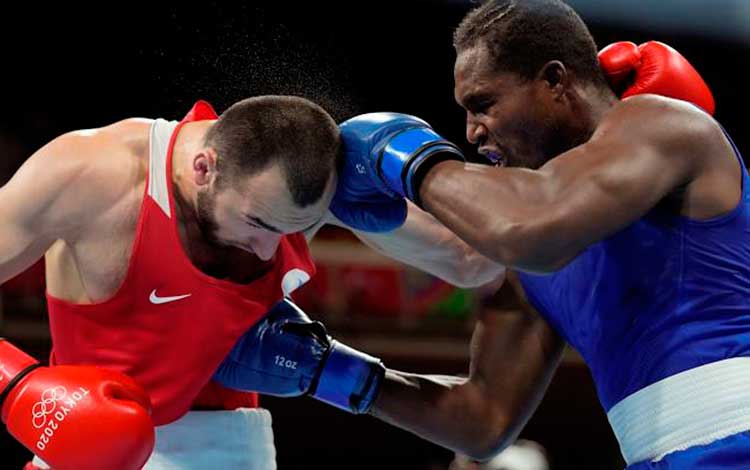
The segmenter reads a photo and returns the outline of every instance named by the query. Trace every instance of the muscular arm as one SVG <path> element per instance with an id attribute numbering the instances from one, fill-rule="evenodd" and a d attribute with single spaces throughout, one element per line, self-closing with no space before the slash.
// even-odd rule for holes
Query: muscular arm
<path id="1" fill-rule="evenodd" d="M 535 271 L 553 271 L 563 266 L 587 246 L 617 231 L 640 217 L 677 188 L 686 187 L 690 191 L 692 183 L 705 174 L 707 160 L 724 144 L 720 129 L 710 118 L 687 104 L 652 96 L 633 98 L 617 104 L 605 117 L 595 133 L 588 142 L 553 159 L 539 169 L 497 168 L 453 162 L 440 163 L 427 175 L 420 193 L 426 208 L 449 228 L 487 257 L 508 266 Z M 715 191 L 703 194 L 705 200 L 695 201 L 708 207 L 731 207 L 723 201 L 711 200 L 726 198 Z"/>
<path id="2" fill-rule="evenodd" d="M 497 305 L 481 314 L 472 339 L 470 375 L 466 378 L 448 376 L 422 375 L 388 370 L 371 414 L 394 425 L 410 431 L 426 439 L 477 459 L 487 459 L 514 441 L 520 431 L 538 405 L 560 360 L 563 343 L 542 318 L 520 297 L 521 293 L 516 278 L 509 273 L 508 280 L 496 295 Z"/>
<path id="3" fill-rule="evenodd" d="M 82 138 L 74 135 L 67 135 L 58 138 L 38 151 L 27 160 L 7 184 L 0 188 L 0 270 L 0 284 L 26 269 L 42 256 L 54 241 L 72 235 L 86 216 L 93 195 L 88 185 L 83 182 L 86 171 L 83 159 L 72 153 Z"/>
<path id="4" fill-rule="evenodd" d="M 481 254 L 472 248 L 429 214 L 409 202 L 407 218 L 404 224 L 396 230 L 385 233 L 369 233 L 352 230 L 355 235 L 366 244 L 380 253 L 431 274 L 459 287 L 477 287 L 502 278 L 504 271 L 504 267 Z M 332 223 L 347 228 L 344 224 L 334 219 Z"/>

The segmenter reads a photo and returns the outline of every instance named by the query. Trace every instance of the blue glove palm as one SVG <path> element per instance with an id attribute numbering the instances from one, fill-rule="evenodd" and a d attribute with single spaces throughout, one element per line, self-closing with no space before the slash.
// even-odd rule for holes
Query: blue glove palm
<path id="1" fill-rule="evenodd" d="M 290 302 L 283 301 L 278 304 L 259 322 L 240 338 L 218 369 L 214 377 L 217 381 L 230 388 L 254 391 L 271 395 L 285 397 L 298 396 L 308 392 L 317 374 L 319 366 L 330 345 L 324 326 L 318 322 L 312 322 Z"/>
<path id="2" fill-rule="evenodd" d="M 376 396 L 385 370 L 380 361 L 331 339 L 321 323 L 311 321 L 304 312 L 288 299 L 284 299 L 273 307 L 264 318 L 240 338 L 214 375 L 215 380 L 230 388 L 286 397 L 308 395 L 344 410 L 356 413 L 366 413 Z"/>

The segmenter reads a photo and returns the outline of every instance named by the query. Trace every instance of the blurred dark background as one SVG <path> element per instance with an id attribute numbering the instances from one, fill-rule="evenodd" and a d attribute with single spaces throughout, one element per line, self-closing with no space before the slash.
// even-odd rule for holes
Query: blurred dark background
<path id="1" fill-rule="evenodd" d="M 13 13 L 5 12 L 0 33 L 3 55 L 0 119 L 0 184 L 4 183 L 33 151 L 57 135 L 70 130 L 97 127 L 132 116 L 179 119 L 198 98 L 209 100 L 220 111 L 241 98 L 263 94 L 292 94 L 307 97 L 324 106 L 339 121 L 363 112 L 387 110 L 417 114 L 473 155 L 464 142 L 463 114 L 452 98 L 452 31 L 470 6 L 467 1 L 383 0 L 376 2 L 204 2 L 198 5 L 161 3 L 40 4 L 15 2 Z M 391 367 L 423 372 L 460 373 L 467 371 L 468 337 L 480 294 L 446 288 L 404 268 L 374 257 L 358 244 L 354 251 L 336 249 L 355 242 L 335 233 L 317 252 L 328 276 L 341 275 L 341 265 L 349 265 L 365 279 L 412 286 L 387 315 L 330 316 L 331 329 L 355 345 L 382 356 Z M 746 120 L 745 71 L 750 68 L 750 1 L 594 1 L 569 1 L 585 18 L 600 47 L 618 40 L 661 40 L 681 51 L 706 79 L 717 100 L 716 118 L 725 126 L 745 156 L 750 154 Z M 264 403 L 273 411 L 279 469 L 344 468 L 445 469 L 453 454 L 368 417 L 352 417 L 307 399 L 267 399 Z M 617 446 L 595 396 L 588 371 L 572 351 L 566 357 L 545 400 L 522 435 L 546 447 L 553 470 L 622 468 Z M 0 288 L 0 332 L 42 359 L 49 351 L 39 267 L 20 280 Z M 0 468 L 19 468 L 29 456 L 4 433 L 0 437 Z M 367 295 L 367 287 L 351 286 L 349 295 Z M 426 298 L 426 304 L 415 310 L 412 301 Z"/>

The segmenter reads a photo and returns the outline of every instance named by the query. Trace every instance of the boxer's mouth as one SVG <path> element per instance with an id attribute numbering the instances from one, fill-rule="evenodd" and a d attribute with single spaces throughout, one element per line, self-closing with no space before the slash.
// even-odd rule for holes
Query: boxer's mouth
<path id="1" fill-rule="evenodd" d="M 478 153 L 490 161 L 493 165 L 503 167 L 507 165 L 507 160 L 504 154 L 498 150 L 494 148 L 486 147 L 479 148 Z"/>

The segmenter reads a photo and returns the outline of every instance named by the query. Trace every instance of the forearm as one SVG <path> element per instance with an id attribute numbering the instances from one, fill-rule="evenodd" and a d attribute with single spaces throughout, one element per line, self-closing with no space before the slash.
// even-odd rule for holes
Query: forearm
<path id="1" fill-rule="evenodd" d="M 385 233 L 369 233 L 354 231 L 358 238 L 370 247 L 387 256 L 431 274 L 460 287 L 477 287 L 501 279 L 504 272 L 504 267 L 475 250 L 432 216 L 410 203 L 407 218 L 404 224 L 395 230 Z"/>
<path id="2" fill-rule="evenodd" d="M 480 387 L 475 383 L 461 377 L 438 375 L 423 375 L 387 370 L 379 395 L 370 413 L 380 419 L 393 425 L 411 432 L 427 440 L 478 459 L 488 458 L 511 442 L 516 430 L 512 429 L 507 418 L 498 410 L 491 407 L 489 402 L 483 399 Z"/>
<path id="3" fill-rule="evenodd" d="M 514 273 L 510 272 L 505 282 L 493 299 L 493 307 L 479 313 L 472 339 L 470 373 L 468 379 L 458 377 L 410 374 L 391 370 L 387 370 L 378 396 L 370 412 L 377 417 L 429 440 L 480 460 L 489 458 L 513 441 L 538 405 L 558 364 L 565 344 L 544 320 L 520 295 L 520 286 Z"/>

